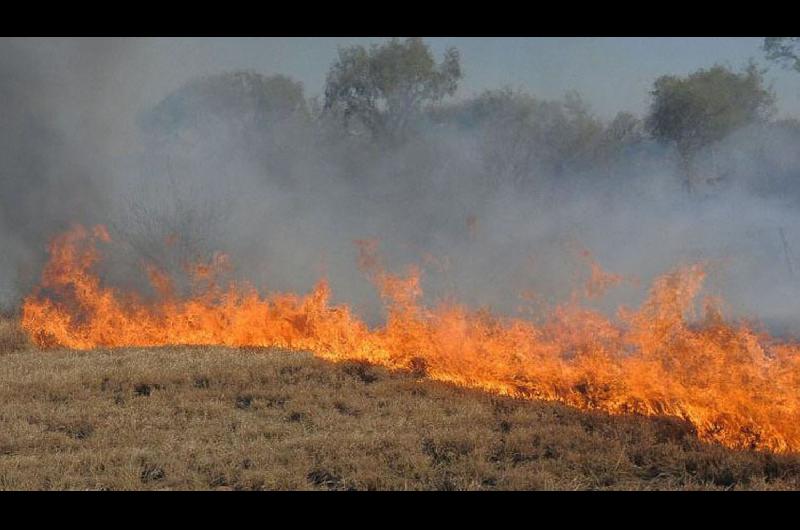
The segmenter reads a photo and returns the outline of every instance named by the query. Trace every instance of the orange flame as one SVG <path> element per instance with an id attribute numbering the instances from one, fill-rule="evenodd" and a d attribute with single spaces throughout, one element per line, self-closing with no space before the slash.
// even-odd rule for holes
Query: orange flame
<path id="1" fill-rule="evenodd" d="M 192 268 L 193 281 L 203 283 L 189 298 L 176 295 L 165 274 L 150 268 L 150 278 L 158 294 L 157 302 L 146 302 L 139 296 L 103 285 L 93 268 L 100 258 L 96 243 L 110 241 L 106 229 L 77 227 L 53 239 L 41 284 L 23 303 L 23 327 L 41 347 L 58 346 L 73 348 L 174 345 L 178 344 L 279 347 L 310 351 L 329 360 L 360 360 L 395 368 L 422 367 L 429 378 L 516 397 L 556 400 L 572 406 L 618 414 L 671 415 L 691 421 L 702 439 L 737 448 L 750 448 L 782 452 L 800 450 L 800 345 L 780 342 L 741 323 L 726 322 L 714 300 L 707 301 L 703 319 L 693 323 L 692 310 L 705 276 L 702 265 L 679 268 L 655 281 L 645 302 L 636 310 L 621 309 L 613 320 L 574 301 L 551 311 L 545 322 L 499 316 L 448 302 L 429 308 L 421 304 L 420 270 L 412 266 L 404 277 L 387 273 L 377 254 L 377 241 L 358 241 L 360 267 L 377 287 L 388 309 L 387 323 L 372 330 L 345 305 L 330 305 L 328 283 L 322 279 L 308 295 L 284 294 L 259 295 L 253 287 L 232 283 L 224 288 L 216 284 L 213 271 L 227 266 L 227 258 L 219 254 L 211 264 Z M 592 296 L 620 280 L 595 269 L 586 294 Z"/>

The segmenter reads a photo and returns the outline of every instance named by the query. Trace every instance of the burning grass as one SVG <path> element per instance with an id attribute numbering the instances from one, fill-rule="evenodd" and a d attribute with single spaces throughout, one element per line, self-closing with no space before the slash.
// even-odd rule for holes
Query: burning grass
<path id="1" fill-rule="evenodd" d="M 585 410 L 673 417 L 691 422 L 701 439 L 740 449 L 761 449 L 779 453 L 800 451 L 800 344 L 782 342 L 742 323 L 725 320 L 714 300 L 706 300 L 703 318 L 692 316 L 705 274 L 702 265 L 683 266 L 655 280 L 646 301 L 638 309 L 620 308 L 617 317 L 608 317 L 582 305 L 583 299 L 595 297 L 622 280 L 593 265 L 589 284 L 564 305 L 552 308 L 542 322 L 501 316 L 446 302 L 430 308 L 421 303 L 421 272 L 412 266 L 406 275 L 389 274 L 378 256 L 375 241 L 358 241 L 360 267 L 377 288 L 386 305 L 388 316 L 385 325 L 370 329 L 347 305 L 330 305 L 328 284 L 323 280 L 307 295 L 272 293 L 262 297 L 251 285 L 217 285 L 216 273 L 230 264 L 221 256 L 209 265 L 186 266 L 194 282 L 192 295 L 186 298 L 175 293 L 168 275 L 151 267 L 148 271 L 158 299 L 145 302 L 137 292 L 122 292 L 104 284 L 93 268 L 101 258 L 100 248 L 111 240 L 108 232 L 100 225 L 91 230 L 79 227 L 53 239 L 41 286 L 24 301 L 21 324 L 40 347 L 87 348 L 207 344 L 242 347 L 274 347 L 310 351 L 327 361 L 363 361 L 393 369 L 412 369 L 428 378 L 508 396 L 557 401 Z"/>
<path id="2" fill-rule="evenodd" d="M 796 489 L 800 487 L 800 457 L 732 449 L 699 441 L 690 423 L 667 417 L 613 416 L 552 403 L 503 397 L 427 379 L 412 371 L 393 371 L 357 362 L 330 363 L 306 353 L 252 348 L 172 347 L 152 349 L 20 351 L 3 354 L 0 372 L 0 489 L 319 489 L 323 490 L 640 489 Z"/>

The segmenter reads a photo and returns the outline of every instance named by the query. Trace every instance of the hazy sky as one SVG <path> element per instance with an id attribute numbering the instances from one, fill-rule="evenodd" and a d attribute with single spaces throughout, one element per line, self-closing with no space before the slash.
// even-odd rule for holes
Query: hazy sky
<path id="1" fill-rule="evenodd" d="M 623 109 L 640 113 L 646 108 L 649 90 L 655 77 L 665 74 L 683 74 L 718 63 L 740 68 L 751 58 L 765 65 L 759 38 L 463 38 L 426 38 L 439 57 L 448 46 L 456 46 L 461 52 L 465 76 L 460 91 L 462 96 L 505 85 L 525 89 L 544 98 L 558 98 L 567 90 L 575 89 L 585 97 L 600 116 L 608 117 Z M 321 94 L 327 69 L 336 56 L 338 46 L 382 42 L 383 38 L 336 38 L 215 38 L 141 39 L 135 55 L 143 74 L 141 87 L 128 87 L 136 92 L 135 96 L 149 100 L 158 99 L 190 78 L 199 74 L 244 68 L 266 73 L 282 73 L 302 81 L 309 96 Z M 766 77 L 772 82 L 777 94 L 780 114 L 800 116 L 800 74 L 771 66 Z"/>

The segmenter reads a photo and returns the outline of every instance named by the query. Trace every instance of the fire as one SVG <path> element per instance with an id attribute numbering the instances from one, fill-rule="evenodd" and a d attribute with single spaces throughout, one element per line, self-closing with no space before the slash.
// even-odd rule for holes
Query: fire
<path id="1" fill-rule="evenodd" d="M 380 261 L 376 241 L 359 241 L 359 266 L 376 286 L 385 302 L 388 315 L 385 324 L 371 329 L 345 305 L 331 305 L 328 282 L 321 280 L 308 295 L 286 294 L 261 295 L 249 284 L 220 286 L 214 272 L 229 265 L 226 257 L 218 254 L 212 262 L 189 269 L 196 286 L 188 298 L 176 294 L 167 275 L 151 267 L 148 273 L 157 295 L 156 302 L 104 285 L 93 270 L 100 257 L 98 244 L 110 241 L 106 229 L 77 227 L 53 239 L 40 286 L 23 301 L 23 328 L 39 345 L 86 349 L 105 347 L 178 345 L 267 346 L 311 351 L 327 360 L 359 360 L 399 369 L 415 369 L 433 379 L 520 398 L 555 400 L 584 409 L 595 409 L 614 414 L 671 415 L 691 421 L 702 439 L 735 448 L 752 448 L 777 452 L 800 451 L 800 344 L 781 342 L 742 323 L 725 321 L 715 300 L 707 300 L 703 315 L 698 320 L 691 314 L 705 275 L 702 265 L 681 267 L 655 281 L 645 302 L 637 310 L 621 309 L 613 319 L 583 306 L 575 299 L 552 310 L 544 321 L 505 317 L 447 302 L 429 308 L 421 302 L 420 269 L 412 267 L 403 275 L 389 274 Z M 621 280 L 596 267 L 585 291 L 591 297 Z"/>

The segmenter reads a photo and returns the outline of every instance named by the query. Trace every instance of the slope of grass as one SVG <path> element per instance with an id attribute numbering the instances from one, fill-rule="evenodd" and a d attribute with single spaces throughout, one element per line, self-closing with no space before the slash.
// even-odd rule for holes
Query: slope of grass
<path id="1" fill-rule="evenodd" d="M 556 404 L 515 400 L 419 379 L 412 373 L 393 373 L 369 365 L 327 363 L 305 353 L 272 350 L 176 347 L 85 352 L 20 350 L 0 354 L 0 489 L 465 489 L 795 489 L 800 487 L 800 458 L 736 451 L 699 443 L 688 425 L 671 419 L 618 417 L 582 412 Z"/>

